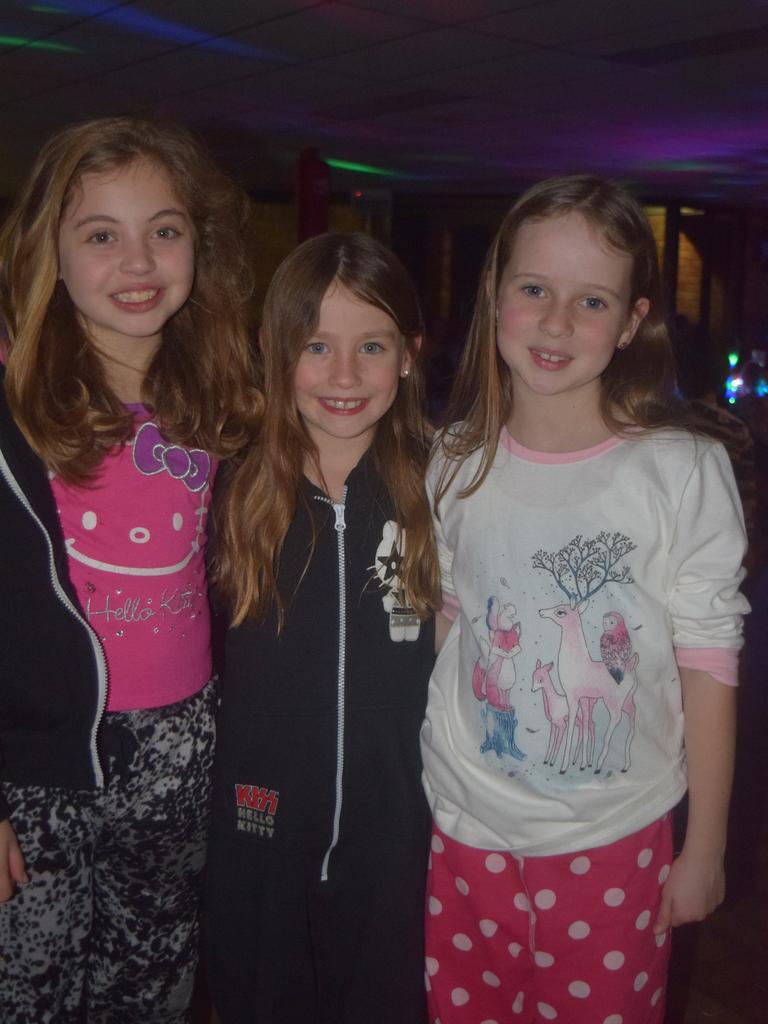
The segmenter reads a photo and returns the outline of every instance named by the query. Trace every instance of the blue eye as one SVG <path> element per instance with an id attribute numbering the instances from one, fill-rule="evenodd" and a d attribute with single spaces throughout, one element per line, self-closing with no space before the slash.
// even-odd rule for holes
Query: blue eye
<path id="1" fill-rule="evenodd" d="M 594 296 L 588 296 L 583 301 L 586 308 L 597 311 L 602 309 L 607 308 L 606 303 L 601 299 Z"/>
<path id="2" fill-rule="evenodd" d="M 544 294 L 544 290 L 540 285 L 530 284 L 524 286 L 522 289 L 523 293 L 533 298 L 539 298 Z"/>
<path id="3" fill-rule="evenodd" d="M 315 341 L 309 343 L 306 347 L 307 351 L 312 354 L 323 354 L 326 350 L 325 343 L 319 341 Z"/>
<path id="4" fill-rule="evenodd" d="M 376 341 L 369 341 L 364 343 L 362 347 L 362 351 L 367 354 L 374 354 L 382 350 L 383 348 L 382 344 Z"/>

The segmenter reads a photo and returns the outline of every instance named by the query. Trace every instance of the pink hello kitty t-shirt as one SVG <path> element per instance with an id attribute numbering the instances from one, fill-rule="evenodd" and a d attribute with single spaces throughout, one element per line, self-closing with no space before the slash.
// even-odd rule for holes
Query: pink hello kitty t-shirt
<path id="1" fill-rule="evenodd" d="M 86 619 L 102 643 L 107 662 L 109 685 L 107 711 L 165 706 L 196 693 L 211 675 L 210 628 L 204 557 L 207 518 L 216 463 L 205 451 L 168 443 L 142 406 L 128 406 L 136 415 L 137 430 L 131 443 L 117 447 L 105 459 L 94 481 L 84 486 L 71 485 L 55 476 L 51 481 L 66 544 L 70 576 Z"/>

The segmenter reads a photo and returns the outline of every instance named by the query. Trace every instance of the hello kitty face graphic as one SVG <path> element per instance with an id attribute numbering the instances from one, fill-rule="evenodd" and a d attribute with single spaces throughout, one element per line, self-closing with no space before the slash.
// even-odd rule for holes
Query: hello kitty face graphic
<path id="1" fill-rule="evenodd" d="M 165 441 L 154 423 L 148 421 L 138 430 L 132 446 L 133 466 L 143 478 L 154 477 L 151 494 L 142 502 L 132 501 L 130 507 L 136 507 L 135 520 L 115 515 L 109 505 L 102 512 L 97 497 L 82 514 L 78 537 L 65 538 L 68 556 L 84 565 L 102 572 L 131 576 L 162 576 L 174 574 L 184 569 L 201 549 L 207 505 L 208 483 L 211 472 L 211 460 L 206 452 L 171 444 Z M 107 535 L 109 552 L 118 554 L 119 562 L 106 561 L 97 555 L 105 552 Z M 175 560 L 167 563 L 169 555 Z"/>
<path id="2" fill-rule="evenodd" d="M 376 551 L 375 565 L 369 567 L 378 583 L 381 594 L 384 610 L 389 613 L 389 635 L 394 642 L 413 641 L 419 638 L 421 623 L 413 609 L 408 606 L 406 596 L 399 573 L 402 565 L 405 537 L 395 521 L 389 520 L 384 523 L 381 540 Z"/>

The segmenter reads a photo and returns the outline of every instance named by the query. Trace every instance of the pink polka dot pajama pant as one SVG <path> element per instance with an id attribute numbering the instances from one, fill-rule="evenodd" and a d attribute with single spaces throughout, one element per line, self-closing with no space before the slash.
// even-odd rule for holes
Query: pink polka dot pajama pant
<path id="1" fill-rule="evenodd" d="M 661 1024 L 664 1013 L 664 996 L 670 944 L 668 933 L 654 937 L 653 926 L 672 859 L 671 820 L 668 815 L 644 829 L 611 845 L 559 856 L 527 857 L 475 849 L 456 842 L 433 828 L 426 920 L 426 972 L 430 1024 L 531 1024 L 554 1020 L 567 1024 Z"/>

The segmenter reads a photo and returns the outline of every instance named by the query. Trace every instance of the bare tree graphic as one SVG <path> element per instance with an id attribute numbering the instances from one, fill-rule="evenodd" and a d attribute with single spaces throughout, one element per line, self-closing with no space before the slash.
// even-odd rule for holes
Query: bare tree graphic
<path id="1" fill-rule="evenodd" d="M 541 549 L 534 554 L 532 560 L 533 567 L 548 572 L 572 605 L 587 600 L 608 583 L 628 584 L 634 582 L 629 566 L 619 564 L 636 546 L 627 536 L 619 532 L 610 533 L 603 531 L 594 539 L 586 539 L 581 535 L 576 536 L 557 552 L 548 552 Z"/>

